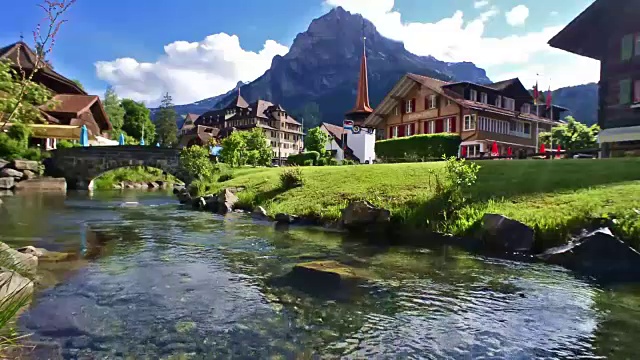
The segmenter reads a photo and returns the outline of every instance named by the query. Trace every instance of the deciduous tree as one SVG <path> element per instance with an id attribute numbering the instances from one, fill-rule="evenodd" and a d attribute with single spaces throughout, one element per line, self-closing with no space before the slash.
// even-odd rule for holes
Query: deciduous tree
<path id="1" fill-rule="evenodd" d="M 329 140 L 329 136 L 323 131 L 318 127 L 309 130 L 304 140 L 305 146 L 305 151 L 314 151 L 324 155 L 326 146 Z"/>
<path id="2" fill-rule="evenodd" d="M 142 103 L 136 102 L 130 99 L 123 99 L 121 103 L 124 110 L 125 111 L 122 129 L 125 133 L 139 140 L 140 140 L 143 134 L 146 145 L 151 145 L 155 137 L 155 127 L 150 118 L 150 110 Z"/>
<path id="3" fill-rule="evenodd" d="M 559 126 L 553 127 L 551 132 L 546 132 L 540 133 L 540 141 L 548 146 L 554 146 L 558 144 L 565 150 L 577 150 L 593 148 L 597 147 L 597 135 L 601 129 L 595 124 L 590 127 L 577 121 L 571 116 L 567 116 L 565 119 L 567 123 Z M 554 144 L 550 144 L 552 140 Z"/>
<path id="4" fill-rule="evenodd" d="M 113 135 L 118 136 L 122 130 L 123 125 L 124 121 L 125 111 L 121 104 L 121 102 L 112 86 L 108 86 L 105 92 L 104 98 L 103 105 L 108 116 L 113 129 L 112 131 Z"/>

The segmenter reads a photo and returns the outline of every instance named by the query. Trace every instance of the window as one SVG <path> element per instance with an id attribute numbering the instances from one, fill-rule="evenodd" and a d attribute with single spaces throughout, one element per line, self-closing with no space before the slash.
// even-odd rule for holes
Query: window
<path id="1" fill-rule="evenodd" d="M 619 82 L 619 104 L 622 105 L 629 104 L 631 101 L 631 80 L 629 79 L 624 79 Z"/>
<path id="2" fill-rule="evenodd" d="M 621 43 L 621 61 L 626 61 L 630 60 L 633 54 L 633 50 L 634 36 L 633 34 L 628 34 L 623 37 Z"/>
<path id="3" fill-rule="evenodd" d="M 475 130 L 476 128 L 476 116 L 474 115 L 465 115 L 464 118 L 464 122 L 463 129 L 464 131 L 468 131 Z"/>
<path id="4" fill-rule="evenodd" d="M 449 118 L 445 119 L 444 120 L 444 132 L 446 133 L 450 133 L 451 131 L 451 119 Z"/>
<path id="5" fill-rule="evenodd" d="M 446 99 L 446 106 L 448 106 L 452 104 L 452 103 L 451 99 Z"/>
<path id="6" fill-rule="evenodd" d="M 429 100 L 429 109 L 435 109 L 436 107 L 436 99 L 437 99 L 436 95 L 430 95 Z"/>
<path id="7" fill-rule="evenodd" d="M 394 106 L 394 115 L 397 116 L 399 115 L 399 109 L 397 105 L 395 108 Z"/>
<path id="8" fill-rule="evenodd" d="M 413 111 L 413 104 L 412 100 L 406 100 L 405 103 L 405 107 L 406 113 L 412 113 Z"/>
<path id="9" fill-rule="evenodd" d="M 479 156 L 481 150 L 479 144 L 474 144 L 476 145 L 466 145 L 462 146 L 466 149 L 466 156 L 469 157 L 475 157 Z"/>
<path id="10" fill-rule="evenodd" d="M 531 105 L 527 103 L 526 103 L 522 105 L 521 113 L 527 113 L 527 114 L 531 113 Z"/>
<path id="11" fill-rule="evenodd" d="M 435 133 L 435 121 L 429 121 L 427 122 L 428 126 L 428 133 L 431 134 Z"/>
<path id="12" fill-rule="evenodd" d="M 640 33 L 636 33 L 635 35 L 634 50 L 635 48 L 634 55 L 636 56 L 640 56 Z"/>
<path id="13" fill-rule="evenodd" d="M 470 89 L 470 100 L 475 101 L 477 101 L 477 91 L 473 89 Z"/>
<path id="14" fill-rule="evenodd" d="M 496 98 L 495 102 L 495 106 L 501 108 L 502 106 L 502 97 L 498 95 Z"/>
<path id="15" fill-rule="evenodd" d="M 635 80 L 634 83 L 634 88 L 633 103 L 636 104 L 640 103 L 640 80 Z"/>
<path id="16" fill-rule="evenodd" d="M 523 133 L 529 135 L 531 134 L 531 123 L 526 122 L 522 124 L 524 125 Z"/>
<path id="17" fill-rule="evenodd" d="M 412 127 L 412 125 L 411 124 L 407 124 L 406 126 L 405 124 L 405 132 L 406 136 L 410 136 L 414 134 L 411 133 Z"/>
<path id="18" fill-rule="evenodd" d="M 481 92 L 481 102 L 487 104 L 488 102 L 488 94 L 483 92 L 482 94 Z"/>
<path id="19" fill-rule="evenodd" d="M 398 136 L 398 131 L 399 127 L 397 126 L 396 126 L 392 128 L 393 130 L 393 138 L 397 138 Z"/>
<path id="20" fill-rule="evenodd" d="M 515 100 L 510 98 L 504 97 L 504 108 L 507 109 L 514 111 L 515 111 Z"/>

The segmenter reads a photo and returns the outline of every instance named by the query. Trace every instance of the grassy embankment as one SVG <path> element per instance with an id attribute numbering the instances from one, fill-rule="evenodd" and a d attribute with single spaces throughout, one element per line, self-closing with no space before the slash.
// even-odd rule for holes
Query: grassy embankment
<path id="1" fill-rule="evenodd" d="M 178 183 L 174 176 L 167 174 L 166 178 L 162 175 L 162 170 L 154 168 L 139 166 L 134 167 L 120 168 L 106 172 L 94 180 L 94 189 L 99 190 L 106 190 L 113 189 L 115 185 L 122 182 L 141 183 L 146 183 L 160 180 L 164 181 L 168 181 L 172 183 Z"/>
<path id="2" fill-rule="evenodd" d="M 431 228 L 460 235 L 471 232 L 485 212 L 498 213 L 518 220 L 536 229 L 537 239 L 556 243 L 565 239 L 569 233 L 591 222 L 592 218 L 607 216 L 618 218 L 616 230 L 637 248 L 640 244 L 640 215 L 636 212 L 640 207 L 640 159 L 634 158 L 595 160 L 546 160 L 481 161 L 477 183 L 467 190 L 471 203 L 458 211 L 454 217 L 437 223 L 431 222 Z M 271 214 L 281 212 L 305 216 L 318 216 L 327 220 L 337 220 L 341 211 L 351 200 L 365 200 L 390 210 L 394 222 L 413 227 L 425 227 L 434 216 L 434 191 L 430 183 L 429 170 L 442 171 L 445 163 L 424 163 L 385 164 L 364 166 L 304 167 L 302 171 L 304 182 L 302 187 L 286 191 L 281 189 L 279 177 L 283 169 L 274 168 L 236 169 L 233 180 L 208 184 L 208 192 L 230 186 L 245 186 L 247 190 L 239 193 L 241 205 L 247 209 L 260 204 Z"/>

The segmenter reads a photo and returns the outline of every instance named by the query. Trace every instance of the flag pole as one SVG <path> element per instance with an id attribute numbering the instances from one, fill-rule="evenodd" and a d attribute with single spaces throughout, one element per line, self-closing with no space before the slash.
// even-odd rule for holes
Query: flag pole
<path id="1" fill-rule="evenodd" d="M 536 115 L 537 119 L 536 124 L 536 128 L 535 137 L 536 135 L 535 144 L 535 149 L 534 153 L 538 151 L 539 151 L 539 108 L 538 104 L 539 92 L 538 78 L 539 74 L 536 74 L 536 81 L 534 93 L 534 105 L 536 109 Z"/>
<path id="2" fill-rule="evenodd" d="M 550 101 L 549 100 L 550 114 L 550 119 L 552 123 L 551 126 L 550 139 L 551 155 L 550 157 L 552 161 L 554 157 L 553 154 L 553 108 L 552 101 L 553 103 L 553 98 L 550 86 L 551 81 L 551 77 L 549 80 L 550 81 L 549 86 L 549 94 L 548 94 Z"/>

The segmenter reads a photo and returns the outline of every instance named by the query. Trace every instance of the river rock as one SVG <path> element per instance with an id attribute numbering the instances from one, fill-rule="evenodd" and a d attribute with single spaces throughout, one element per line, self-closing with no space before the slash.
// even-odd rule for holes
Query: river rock
<path id="1" fill-rule="evenodd" d="M 239 199 L 230 189 L 224 189 L 219 193 L 217 197 L 218 207 L 218 213 L 225 214 L 229 212 L 233 211 L 235 204 Z"/>
<path id="2" fill-rule="evenodd" d="M 351 284 L 360 282 L 366 279 L 356 269 L 333 260 L 325 260 L 323 261 L 314 261 L 296 264 L 293 268 L 290 274 L 295 283 L 308 284 L 319 287 L 334 288 L 347 284 Z"/>
<path id="3" fill-rule="evenodd" d="M 15 185 L 15 179 L 12 177 L 3 177 L 5 178 L 0 178 L 0 189 L 7 190 L 8 190 L 12 189 Z"/>
<path id="4" fill-rule="evenodd" d="M 259 219 L 266 219 L 268 218 L 268 214 L 266 210 L 261 206 L 258 206 L 253 209 L 252 214 L 253 217 Z"/>
<path id="5" fill-rule="evenodd" d="M 485 214 L 482 219 L 483 236 L 485 244 L 490 250 L 512 252 L 529 252 L 533 246 L 534 242 L 535 234 L 534 230 L 522 223 L 498 214 Z"/>
<path id="6" fill-rule="evenodd" d="M 0 267 L 14 269 L 21 273 L 28 274 L 32 274 L 36 272 L 38 264 L 38 259 L 36 256 L 29 254 L 24 254 L 8 246 L 7 244 L 0 242 Z"/>
<path id="7" fill-rule="evenodd" d="M 24 177 L 24 179 L 32 179 L 37 177 L 37 174 L 34 172 L 30 170 L 25 170 L 23 171 Z"/>
<path id="8" fill-rule="evenodd" d="M 342 211 L 341 221 L 345 228 L 355 230 L 369 228 L 373 225 L 385 225 L 390 223 L 390 211 L 385 209 L 375 207 L 370 203 L 366 201 L 356 201 L 351 203 L 344 209 Z"/>
<path id="9" fill-rule="evenodd" d="M 559 265 L 586 275 L 592 276 L 603 281 L 640 281 L 640 253 L 615 237 L 608 228 L 602 228 L 576 239 L 569 244 L 549 249 L 537 257 L 549 263 Z"/>
<path id="10" fill-rule="evenodd" d="M 38 178 L 22 181 L 15 184 L 15 190 L 23 190 L 56 191 L 66 191 L 67 186 L 65 178 L 40 177 L 42 178 Z"/>
<path id="11" fill-rule="evenodd" d="M 161 187 L 157 182 L 149 182 L 148 184 L 148 188 L 155 189 L 157 189 Z"/>
<path id="12" fill-rule="evenodd" d="M 6 160 L 0 158 L 0 169 L 2 169 L 6 167 L 6 166 L 10 164 L 10 162 Z"/>
<path id="13" fill-rule="evenodd" d="M 181 204 L 186 204 L 192 200 L 191 196 L 186 188 L 182 188 L 176 195 L 178 199 Z"/>
<path id="14" fill-rule="evenodd" d="M 22 179 L 24 175 L 23 172 L 14 169 L 8 168 L 3 168 L 0 172 L 0 178 L 5 178 L 10 177 L 16 179 Z"/>
<path id="15" fill-rule="evenodd" d="M 21 299 L 24 297 L 29 297 L 33 293 L 34 287 L 34 282 L 14 271 L 9 270 L 5 268 L 1 268 L 0 271 L 0 289 L 0 311 L 8 304 L 7 302 L 10 298 Z"/>
<path id="16" fill-rule="evenodd" d="M 204 196 L 205 202 L 204 210 L 213 212 L 217 212 L 219 208 L 219 204 L 218 201 L 217 196 L 213 195 L 214 194 L 211 194 Z"/>
<path id="17" fill-rule="evenodd" d="M 28 170 L 36 172 L 39 170 L 39 164 L 37 161 L 21 160 L 15 160 L 10 164 L 11 168 L 18 170 Z"/>
<path id="18" fill-rule="evenodd" d="M 195 209 L 202 210 L 204 210 L 207 205 L 206 199 L 203 197 L 197 197 L 199 198 L 195 198 L 192 203 L 192 207 Z"/>
<path id="19" fill-rule="evenodd" d="M 72 260 L 76 258 L 75 254 L 60 252 L 50 251 L 43 248 L 36 248 L 32 246 L 28 246 L 16 249 L 19 253 L 28 254 L 38 257 L 39 262 L 56 262 Z"/>
<path id="20" fill-rule="evenodd" d="M 291 224 L 295 223 L 298 219 L 298 217 L 297 216 L 284 213 L 277 213 L 274 218 L 274 221 L 275 219 L 277 225 L 282 224 Z"/>

